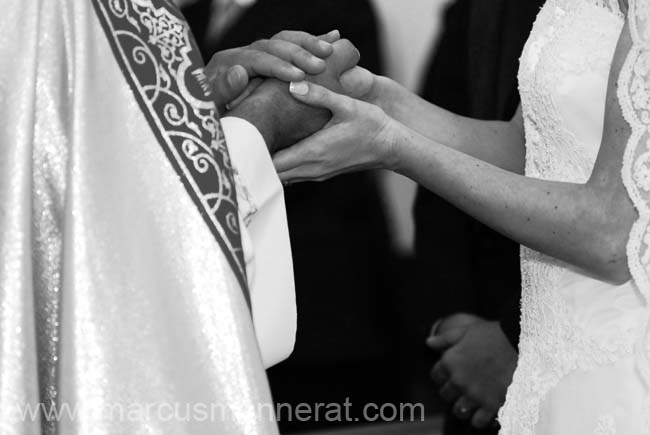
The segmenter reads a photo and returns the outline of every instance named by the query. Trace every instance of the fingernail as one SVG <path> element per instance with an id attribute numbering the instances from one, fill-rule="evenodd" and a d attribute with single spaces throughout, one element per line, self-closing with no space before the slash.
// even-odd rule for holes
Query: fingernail
<path id="1" fill-rule="evenodd" d="M 328 36 L 333 36 L 340 37 L 340 33 L 339 30 L 333 30 L 328 33 Z"/>
<path id="2" fill-rule="evenodd" d="M 291 82 L 289 87 L 289 91 L 294 94 L 301 95 L 305 95 L 308 93 L 309 89 L 308 83 L 304 81 L 300 82 Z"/>
<path id="3" fill-rule="evenodd" d="M 305 77 L 301 74 L 304 74 L 304 71 L 294 66 L 292 66 L 292 72 L 297 75 L 302 75 L 300 76 Z"/>
<path id="4" fill-rule="evenodd" d="M 238 85 L 240 80 L 240 73 L 238 68 L 232 68 L 228 71 L 227 76 L 227 80 L 230 85 L 234 87 Z"/>

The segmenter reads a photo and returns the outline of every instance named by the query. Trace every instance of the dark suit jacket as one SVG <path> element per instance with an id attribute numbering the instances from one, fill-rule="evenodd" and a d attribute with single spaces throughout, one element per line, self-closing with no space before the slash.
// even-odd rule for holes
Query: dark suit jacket
<path id="1" fill-rule="evenodd" d="M 517 244 L 501 236 L 428 191 L 420 187 L 414 211 L 416 223 L 417 287 L 420 303 L 429 310 L 422 315 L 419 327 L 426 331 L 432 320 L 458 312 L 466 312 L 498 320 L 512 344 L 516 347 L 519 339 L 520 288 L 519 248 Z M 450 5 L 445 18 L 445 29 L 437 47 L 422 93 L 424 98 L 455 113 L 474 118 L 508 120 L 513 116 L 519 103 L 517 87 L 518 60 L 537 13 L 544 0 L 459 0 Z M 446 434 L 475 433 L 465 424 L 452 424 L 446 426 Z"/>
<path id="2" fill-rule="evenodd" d="M 513 116 L 519 103 L 517 87 L 518 60 L 537 12 L 544 0 L 459 0 L 451 6 L 446 17 L 446 27 L 431 65 L 422 94 L 425 99 L 456 113 L 474 118 L 508 120 Z M 419 285 L 430 287 L 435 284 L 436 290 L 434 297 L 440 316 L 460 311 L 472 312 L 489 318 L 499 318 L 509 339 L 516 347 L 519 331 L 519 311 L 520 283 L 518 246 L 459 211 L 424 189 L 420 189 L 415 207 Z M 432 279 L 431 269 L 442 272 L 444 280 Z M 439 301 L 439 290 L 449 293 Z"/>

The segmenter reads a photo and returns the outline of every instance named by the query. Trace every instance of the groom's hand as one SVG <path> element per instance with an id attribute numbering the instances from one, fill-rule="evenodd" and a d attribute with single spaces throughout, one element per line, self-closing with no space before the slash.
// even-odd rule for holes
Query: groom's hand
<path id="1" fill-rule="evenodd" d="M 503 403 L 508 386 L 511 382 L 517 359 L 517 354 L 502 330 L 498 322 L 467 315 L 452 316 L 441 323 L 438 331 L 427 340 L 427 344 L 436 351 L 441 352 L 441 358 L 431 371 L 432 379 L 439 385 L 441 397 L 454 406 L 452 410 L 457 417 L 464 420 L 471 420 L 472 425 L 478 428 L 486 427 L 492 422 Z"/>
<path id="2" fill-rule="evenodd" d="M 272 79 L 268 79 L 259 86 L 242 102 L 230 112 L 224 115 L 239 117 L 252 123 L 260 132 L 264 138 L 271 153 L 291 145 L 321 129 L 331 119 L 331 113 L 326 110 L 314 108 L 299 102 L 289 94 L 288 83 Z M 355 66 L 359 59 L 359 52 L 349 41 L 343 39 L 334 43 L 334 53 L 327 58 L 325 71 L 319 74 L 308 76 L 308 80 L 341 92 L 340 76 Z"/>

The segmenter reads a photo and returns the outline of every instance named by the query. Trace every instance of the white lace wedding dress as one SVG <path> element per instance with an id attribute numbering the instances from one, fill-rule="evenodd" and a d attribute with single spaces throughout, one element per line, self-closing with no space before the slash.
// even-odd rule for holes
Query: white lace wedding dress
<path id="1" fill-rule="evenodd" d="M 623 175 L 628 191 L 641 215 L 631 234 L 628 248 L 629 262 L 634 279 L 622 286 L 615 286 L 590 277 L 569 265 L 522 247 L 522 313 L 519 363 L 499 417 L 503 435 L 559 435 L 610 434 L 640 435 L 649 433 L 647 336 L 649 312 L 644 301 L 650 286 L 648 279 L 648 200 L 650 189 L 650 168 L 647 139 L 650 122 L 648 83 L 649 55 L 646 50 L 650 34 L 647 30 L 650 0 L 631 1 L 629 14 L 633 29 L 634 48 L 630 53 L 619 80 L 619 100 L 627 120 L 636 132 L 628 143 Z M 539 14 L 520 61 L 519 81 L 526 136 L 526 175 L 537 178 L 580 183 L 587 181 L 592 171 L 601 143 L 608 77 L 618 39 L 626 19 L 615 0 L 548 0 Z"/>

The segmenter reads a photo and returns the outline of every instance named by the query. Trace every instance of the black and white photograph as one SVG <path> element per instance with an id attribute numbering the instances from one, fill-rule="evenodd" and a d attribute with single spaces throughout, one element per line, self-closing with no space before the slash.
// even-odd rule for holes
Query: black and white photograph
<path id="1" fill-rule="evenodd" d="M 0 435 L 650 435 L 650 0 L 2 0 L 0 19 Z"/>

